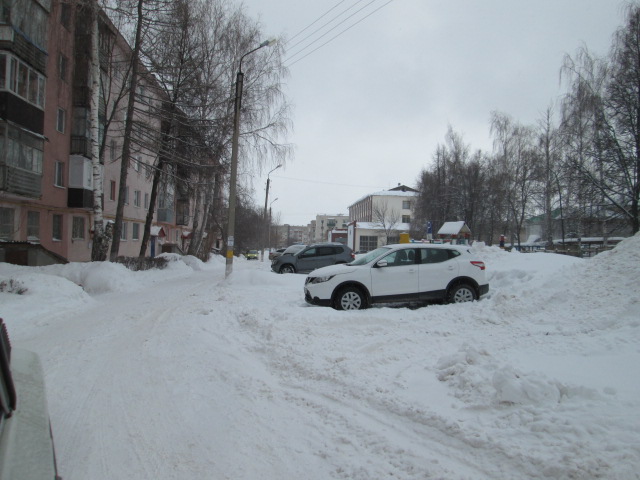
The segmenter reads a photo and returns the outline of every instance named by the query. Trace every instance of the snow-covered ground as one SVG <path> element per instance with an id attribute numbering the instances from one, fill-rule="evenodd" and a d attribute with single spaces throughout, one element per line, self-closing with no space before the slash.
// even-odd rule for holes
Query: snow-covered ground
<path id="1" fill-rule="evenodd" d="M 14 279 L 29 290 L 24 294 L 0 293 L 0 315 L 5 319 L 14 345 L 39 352 L 44 366 L 60 472 L 65 480 L 140 479 L 265 479 L 455 479 L 640 479 L 640 236 L 636 235 L 611 251 L 588 260 L 543 253 L 524 254 L 480 246 L 475 251 L 487 262 L 491 291 L 488 299 L 473 304 L 428 306 L 423 308 L 378 308 L 348 313 L 304 304 L 302 275 L 277 275 L 269 271 L 269 262 L 235 260 L 231 279 L 224 280 L 224 259 L 218 256 L 205 264 L 189 256 L 173 262 L 163 271 L 132 272 L 117 264 L 105 263 L 26 268 L 0 263 L 0 281 Z"/>

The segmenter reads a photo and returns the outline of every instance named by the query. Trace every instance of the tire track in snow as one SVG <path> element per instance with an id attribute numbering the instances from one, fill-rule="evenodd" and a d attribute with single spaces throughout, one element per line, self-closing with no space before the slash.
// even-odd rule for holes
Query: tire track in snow
<path id="1" fill-rule="evenodd" d="M 161 337 L 172 331 L 169 327 L 179 317 L 179 313 L 193 302 L 193 296 L 211 287 L 196 276 L 188 281 L 168 282 L 147 290 L 126 294 L 123 302 L 113 302 L 112 298 L 124 299 L 122 293 L 97 296 L 98 304 L 78 314 L 82 321 L 72 318 L 54 318 L 49 323 L 58 326 L 51 341 L 57 353 L 66 348 L 70 351 L 62 357 L 56 355 L 57 363 L 68 362 L 74 366 L 54 366 L 55 376 L 50 382 L 63 384 L 65 406 L 56 423 L 62 425 L 59 429 L 54 425 L 60 468 L 66 480 L 128 478 L 127 470 L 143 471 L 145 478 L 167 478 L 166 459 L 172 453 L 162 451 L 163 442 L 141 436 L 139 432 L 149 429 L 147 413 L 154 411 L 144 406 L 153 399 L 147 398 L 144 388 L 135 388 L 139 382 L 141 387 L 157 373 L 153 367 L 159 360 L 149 356 L 144 344 L 155 338 L 167 345 L 172 341 Z M 77 464 L 77 455 L 92 459 L 81 463 L 87 465 L 88 471 L 70 471 L 64 467 L 68 464 Z M 173 402 L 171 395 L 162 395 L 165 402 L 164 411 L 179 415 L 181 408 Z M 165 437 L 172 435 L 162 418 L 152 428 Z M 117 437 L 122 438 L 122 445 L 110 445 L 103 439 L 115 437 L 112 432 L 105 437 L 105 431 L 118 430 Z M 110 311 L 111 323 L 94 323 L 93 318 L 103 318 L 105 308 Z M 61 372 L 75 371 L 75 378 L 60 378 Z M 160 380 L 158 387 L 160 391 L 167 391 L 168 386 Z M 172 306 L 167 307 L 166 297 L 177 299 Z M 114 457 L 127 460 L 118 464 L 114 462 Z M 129 301 L 127 297 L 136 298 L 135 302 Z"/>

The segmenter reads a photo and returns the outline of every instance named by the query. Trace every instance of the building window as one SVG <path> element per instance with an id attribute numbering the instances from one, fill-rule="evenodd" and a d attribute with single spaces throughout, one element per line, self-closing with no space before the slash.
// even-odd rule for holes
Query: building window
<path id="1" fill-rule="evenodd" d="M 132 163 L 133 169 L 137 172 L 141 171 L 140 170 L 140 158 L 138 157 L 133 157 L 132 159 Z"/>
<path id="2" fill-rule="evenodd" d="M 27 218 L 27 241 L 39 241 L 40 237 L 40 213 L 36 211 L 28 211 Z"/>
<path id="3" fill-rule="evenodd" d="M 122 222 L 122 225 L 120 235 L 120 240 L 125 241 L 127 240 L 127 232 L 128 222 Z"/>
<path id="4" fill-rule="evenodd" d="M 61 5 L 60 16 L 60 22 L 62 26 L 68 30 L 70 29 L 71 17 L 71 5 L 67 3 L 62 3 Z"/>
<path id="5" fill-rule="evenodd" d="M 111 182 L 110 180 L 110 195 L 109 199 L 112 201 L 115 201 L 116 195 L 116 182 L 112 180 Z"/>
<path id="6" fill-rule="evenodd" d="M 135 190 L 134 193 L 134 206 L 139 207 L 141 206 L 141 201 L 140 203 L 141 197 L 141 191 L 137 190 Z"/>
<path id="7" fill-rule="evenodd" d="M 66 113 L 64 109 L 60 108 L 58 108 L 57 112 L 56 127 L 57 131 L 61 133 L 65 133 L 65 117 Z"/>
<path id="8" fill-rule="evenodd" d="M 72 239 L 76 239 L 83 240 L 85 239 L 85 218 L 83 217 L 73 216 L 72 233 Z"/>
<path id="9" fill-rule="evenodd" d="M 47 26 L 51 1 L 44 2 L 42 1 L 35 2 L 15 1 L 6 1 L 0 2 L 5 15 L 10 14 L 11 22 L 14 26 L 17 26 L 25 37 L 42 50 L 46 50 L 47 42 Z"/>
<path id="10" fill-rule="evenodd" d="M 60 187 L 64 187 L 64 165 L 66 165 L 62 162 L 55 162 L 54 183 L 55 186 Z"/>
<path id="11" fill-rule="evenodd" d="M 9 241 L 13 240 L 14 226 L 14 209 L 2 207 L 0 207 L 0 239 L 3 240 Z"/>
<path id="12" fill-rule="evenodd" d="M 4 147 L 6 165 L 22 169 L 37 174 L 42 174 L 43 152 L 44 143 L 41 138 L 37 138 L 21 130 L 8 125 L 7 129 L 6 138 L 4 138 L 4 130 L 0 126 L 0 137 L 7 143 Z"/>
<path id="13" fill-rule="evenodd" d="M 117 160 L 117 155 L 118 147 L 117 143 L 115 139 L 111 139 L 110 148 L 110 158 L 113 163 Z"/>
<path id="14" fill-rule="evenodd" d="M 147 209 L 149 208 L 150 200 L 149 193 L 145 193 L 144 196 L 144 208 Z"/>
<path id="15" fill-rule="evenodd" d="M 411 201 L 407 200 L 403 200 L 405 201 L 402 201 L 402 209 L 409 210 L 411 209 Z"/>
<path id="16" fill-rule="evenodd" d="M 60 53 L 58 59 L 58 68 L 59 78 L 64 81 L 66 82 L 67 78 L 67 71 L 68 61 L 66 56 Z"/>
<path id="17" fill-rule="evenodd" d="M 139 240 L 140 236 L 139 237 L 140 224 L 138 223 L 133 223 L 132 226 L 132 240 Z"/>
<path id="18" fill-rule="evenodd" d="M 402 223 L 410 223 L 410 215 L 402 215 Z"/>
<path id="19" fill-rule="evenodd" d="M 7 71 L 7 58 L 8 58 L 6 54 L 0 54 L 0 90 L 3 90 L 7 89 L 6 81 L 7 77 L 6 73 Z"/>
<path id="20" fill-rule="evenodd" d="M 44 108 L 45 96 L 45 77 L 16 58 L 7 54 L 3 54 L 0 58 L 0 73 L 0 89 L 6 89 L 10 90 L 27 101 L 41 108 Z"/>
<path id="21" fill-rule="evenodd" d="M 52 224 L 52 237 L 54 241 L 62 241 L 62 229 L 63 219 L 62 215 L 54 214 L 52 218 L 53 223 Z"/>
<path id="22" fill-rule="evenodd" d="M 129 204 L 129 187 L 127 186 L 126 185 L 124 194 L 125 192 L 124 204 L 127 205 Z"/>
<path id="23" fill-rule="evenodd" d="M 363 253 L 374 250 L 378 247 L 378 236 L 360 236 L 360 252 Z"/>

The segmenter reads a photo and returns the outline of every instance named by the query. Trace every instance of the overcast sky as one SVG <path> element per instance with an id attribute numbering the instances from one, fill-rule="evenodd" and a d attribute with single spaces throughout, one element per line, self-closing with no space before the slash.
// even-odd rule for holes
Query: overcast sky
<path id="1" fill-rule="evenodd" d="M 608 53 L 614 31 L 623 24 L 623 3 L 618 0 L 383 0 L 338 0 L 316 1 L 286 0 L 243 0 L 248 15 L 260 20 L 265 36 L 292 39 L 286 44 L 290 73 L 284 90 L 293 106 L 293 129 L 288 140 L 295 145 L 295 155 L 285 166 L 271 173 L 270 201 L 274 217 L 280 213 L 280 224 L 306 225 L 318 214 L 348 214 L 348 207 L 366 194 L 404 184 L 415 187 L 420 171 L 429 165 L 438 144 L 444 144 L 449 125 L 474 149 L 491 150 L 489 119 L 492 110 L 500 111 L 525 124 L 536 124 L 545 109 L 553 105 L 565 90 L 558 75 L 565 54 L 573 56 L 582 44 L 599 57 Z M 254 182 L 256 204 L 263 207 L 268 167 Z M 366 8 L 329 33 L 325 32 L 362 7 Z M 305 41 L 294 45 L 338 15 L 336 20 Z M 290 57 L 322 34 L 327 35 L 297 56 Z M 304 56 L 345 29 L 349 30 L 309 55 Z M 300 35 L 293 37 L 328 12 L 332 11 Z"/>

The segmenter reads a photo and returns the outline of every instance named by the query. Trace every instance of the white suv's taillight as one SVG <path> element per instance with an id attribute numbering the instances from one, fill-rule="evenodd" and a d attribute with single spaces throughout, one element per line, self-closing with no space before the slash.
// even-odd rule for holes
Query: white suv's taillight
<path id="1" fill-rule="evenodd" d="M 479 270 L 485 270 L 485 266 L 484 262 L 480 261 L 471 261 L 470 263 L 475 266 L 479 268 L 481 269 Z"/>

